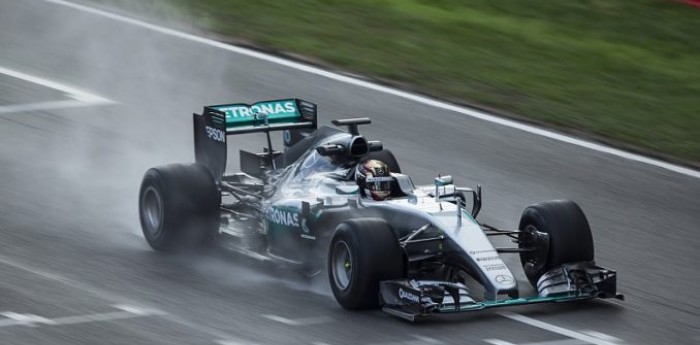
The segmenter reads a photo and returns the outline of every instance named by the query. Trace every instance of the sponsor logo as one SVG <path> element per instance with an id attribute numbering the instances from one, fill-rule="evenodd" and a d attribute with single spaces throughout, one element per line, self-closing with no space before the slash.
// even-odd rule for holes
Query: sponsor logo
<path id="1" fill-rule="evenodd" d="M 469 255 L 478 255 L 485 254 L 496 253 L 496 250 L 491 249 L 489 250 L 484 250 L 468 251 Z"/>
<path id="2" fill-rule="evenodd" d="M 487 264 L 482 266 L 482 269 L 485 271 L 502 271 L 507 269 L 505 265 L 506 264 L 499 263 L 495 263 L 497 264 Z"/>
<path id="3" fill-rule="evenodd" d="M 205 126 L 206 133 L 209 138 L 220 142 L 225 142 L 225 139 L 226 135 L 225 131 L 208 126 Z"/>
<path id="4" fill-rule="evenodd" d="M 490 256 L 488 257 L 478 257 L 477 256 L 476 261 L 480 262 L 487 261 L 492 261 L 501 260 L 500 256 Z"/>
<path id="5" fill-rule="evenodd" d="M 367 176 L 366 178 L 366 182 L 370 183 L 375 182 L 389 182 L 394 180 L 394 177 L 390 176 L 379 176 L 375 177 L 371 176 Z"/>
<path id="6" fill-rule="evenodd" d="M 400 298 L 405 299 L 412 302 L 417 303 L 419 302 L 419 296 L 416 295 L 410 292 L 406 291 L 401 288 L 400 288 L 398 292 Z"/>
<path id="7" fill-rule="evenodd" d="M 250 107 L 242 106 L 224 107 L 217 109 L 226 113 L 227 117 L 238 118 L 243 118 L 252 117 L 257 114 L 262 113 L 270 115 L 296 113 L 296 104 L 292 101 L 288 101 L 284 102 L 261 103 L 253 105 Z"/>
<path id="8" fill-rule="evenodd" d="M 289 130 L 285 130 L 283 133 L 283 139 L 285 144 L 289 145 L 291 142 L 291 131 Z"/>
<path id="9" fill-rule="evenodd" d="M 271 222 L 281 225 L 289 226 L 294 227 L 299 227 L 299 214 L 292 212 L 280 210 L 275 208 L 271 208 L 267 213 L 267 219 Z"/>
<path id="10" fill-rule="evenodd" d="M 512 276 L 508 275 L 499 275 L 495 277 L 495 281 L 500 284 L 510 283 L 514 282 L 514 278 Z"/>

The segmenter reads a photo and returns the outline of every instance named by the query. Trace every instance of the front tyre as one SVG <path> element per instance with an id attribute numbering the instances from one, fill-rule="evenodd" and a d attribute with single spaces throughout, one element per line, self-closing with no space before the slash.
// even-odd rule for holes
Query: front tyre
<path id="1" fill-rule="evenodd" d="M 376 218 L 366 218 L 349 220 L 338 225 L 330 242 L 328 260 L 328 269 L 330 284 L 334 295 L 338 303 L 344 308 L 352 310 L 379 308 L 379 281 L 397 279 L 404 275 L 404 253 L 392 228 L 384 220 Z"/>
<path id="2" fill-rule="evenodd" d="M 524 272 L 531 284 L 536 287 L 540 277 L 550 270 L 562 264 L 587 261 L 591 263 L 594 259 L 594 246 L 590 226 L 582 210 L 575 202 L 567 200 L 554 200 L 533 205 L 526 208 L 523 212 L 518 229 L 522 232 L 519 236 L 519 247 L 534 249 L 528 252 L 521 252 L 520 256 Z"/>
<path id="3" fill-rule="evenodd" d="M 220 193 L 215 181 L 207 168 L 198 164 L 185 165 L 179 164 L 172 164 L 149 169 L 144 176 L 139 193 L 139 211 L 141 227 L 146 241 L 156 251 L 171 251 L 196 248 L 211 239 L 218 230 L 220 219 L 219 210 L 221 199 Z"/>

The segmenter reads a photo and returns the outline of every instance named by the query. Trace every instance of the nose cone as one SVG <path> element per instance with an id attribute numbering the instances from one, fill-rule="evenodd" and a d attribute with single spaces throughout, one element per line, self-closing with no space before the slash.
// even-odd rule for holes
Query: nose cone
<path id="1" fill-rule="evenodd" d="M 457 215 L 458 210 L 454 209 L 432 214 L 440 223 L 446 236 L 452 241 L 453 250 L 458 251 L 463 262 L 475 276 L 484 286 L 486 290 L 485 297 L 490 300 L 495 300 L 499 294 L 507 294 L 512 297 L 518 295 L 517 283 L 512 273 L 502 260 L 499 254 L 483 231 L 480 225 L 473 219 L 469 213 L 463 210 L 461 220 Z"/>

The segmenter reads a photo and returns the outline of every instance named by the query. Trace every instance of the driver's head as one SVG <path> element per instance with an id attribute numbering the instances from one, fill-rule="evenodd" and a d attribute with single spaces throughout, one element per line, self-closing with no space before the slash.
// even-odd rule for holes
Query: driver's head
<path id="1" fill-rule="evenodd" d="M 363 194 L 375 200 L 379 201 L 387 199 L 391 193 L 391 184 L 393 180 L 393 177 L 391 177 L 389 169 L 385 163 L 379 160 L 369 159 L 357 165 L 355 173 L 355 180 Z"/>

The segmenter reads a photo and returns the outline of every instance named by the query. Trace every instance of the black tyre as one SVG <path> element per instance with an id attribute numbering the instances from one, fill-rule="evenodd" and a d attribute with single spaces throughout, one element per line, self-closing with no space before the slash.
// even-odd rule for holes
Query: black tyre
<path id="1" fill-rule="evenodd" d="M 210 240 L 218 230 L 220 219 L 219 209 L 221 200 L 221 196 L 215 181 L 208 169 L 201 165 L 195 164 L 188 165 L 172 164 L 149 169 L 144 176 L 139 193 L 139 211 L 141 226 L 145 239 L 152 248 L 158 251 L 173 251 L 179 249 L 190 249 L 198 247 Z"/>
<path id="2" fill-rule="evenodd" d="M 329 245 L 328 270 L 331 288 L 337 301 L 342 307 L 352 310 L 370 309 L 379 307 L 379 281 L 401 278 L 404 274 L 404 256 L 403 251 L 393 230 L 384 220 L 376 218 L 366 218 L 345 221 L 337 226 Z"/>
<path id="3" fill-rule="evenodd" d="M 594 260 L 594 248 L 592 236 L 589 224 L 582 210 L 575 202 L 567 200 L 554 200 L 533 205 L 526 208 L 523 212 L 519 226 L 519 230 L 525 232 L 519 236 L 519 248 L 536 248 L 534 252 L 520 252 L 520 258 L 525 274 L 532 285 L 536 287 L 539 279 L 542 275 L 553 268 L 566 263 Z"/>
<path id="4" fill-rule="evenodd" d="M 384 149 L 380 151 L 371 152 L 365 159 L 372 159 L 379 160 L 385 163 L 391 172 L 397 173 L 401 173 L 400 167 L 395 157 L 391 151 L 387 149 Z"/>

